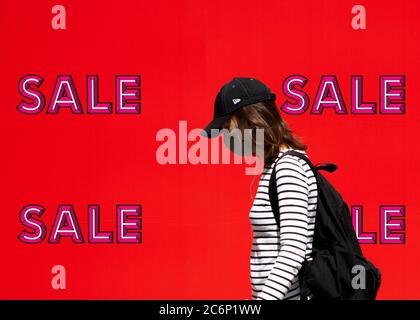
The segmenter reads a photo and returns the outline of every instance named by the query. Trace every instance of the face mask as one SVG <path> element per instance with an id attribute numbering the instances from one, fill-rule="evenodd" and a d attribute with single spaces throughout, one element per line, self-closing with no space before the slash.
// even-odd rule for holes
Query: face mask
<path id="1" fill-rule="evenodd" d="M 231 151 L 236 154 L 240 156 L 249 156 L 254 155 L 254 149 L 253 145 L 255 144 L 252 139 L 252 129 L 245 129 L 243 135 L 240 129 L 236 128 L 227 133 L 227 129 L 223 134 L 223 142 L 226 147 Z"/>

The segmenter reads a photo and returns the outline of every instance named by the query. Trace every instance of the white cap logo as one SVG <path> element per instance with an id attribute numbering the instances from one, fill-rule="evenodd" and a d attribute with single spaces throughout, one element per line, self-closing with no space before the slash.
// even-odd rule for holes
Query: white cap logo
<path id="1" fill-rule="evenodd" d="M 241 99 L 234 99 L 232 100 L 235 105 L 241 101 Z"/>

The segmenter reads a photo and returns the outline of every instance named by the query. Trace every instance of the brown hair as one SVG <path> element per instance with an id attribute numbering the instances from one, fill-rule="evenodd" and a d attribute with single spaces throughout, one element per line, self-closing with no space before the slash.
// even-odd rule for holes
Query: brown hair
<path id="1" fill-rule="evenodd" d="M 308 147 L 293 135 L 293 131 L 289 128 L 287 124 L 282 118 L 274 101 L 264 101 L 242 107 L 233 113 L 232 117 L 225 123 L 224 127 L 229 127 L 230 122 L 234 117 L 236 121 L 238 129 L 240 129 L 243 134 L 243 129 L 251 129 L 253 142 L 255 145 L 256 141 L 256 129 L 264 129 L 264 160 L 266 164 L 271 163 L 276 158 L 280 151 L 280 146 L 283 145 L 292 148 L 306 151 Z"/>

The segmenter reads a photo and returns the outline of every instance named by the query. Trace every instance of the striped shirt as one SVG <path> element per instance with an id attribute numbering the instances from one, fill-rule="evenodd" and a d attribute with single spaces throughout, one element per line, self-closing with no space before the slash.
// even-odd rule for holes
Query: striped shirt
<path id="1" fill-rule="evenodd" d="M 253 300 L 284 300 L 289 299 L 300 300 L 300 292 L 298 274 L 305 257 L 309 258 L 312 248 L 313 237 L 317 204 L 317 185 L 313 172 L 305 161 L 293 155 L 286 155 L 281 160 L 277 159 L 269 166 L 265 167 L 261 175 L 256 195 L 249 216 L 252 227 L 253 239 L 250 261 L 250 271 Z M 269 187 L 270 177 L 275 164 L 276 166 L 276 179 L 279 208 L 280 230 L 277 226 L 269 200 Z M 304 150 L 293 149 L 304 154 L 308 156 Z M 292 148 L 280 152 L 279 156 L 286 151 Z"/>

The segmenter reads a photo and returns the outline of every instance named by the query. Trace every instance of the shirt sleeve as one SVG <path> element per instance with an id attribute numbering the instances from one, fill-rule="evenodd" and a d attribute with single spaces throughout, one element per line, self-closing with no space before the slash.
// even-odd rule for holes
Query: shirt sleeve
<path id="1" fill-rule="evenodd" d="M 274 264 L 256 300 L 282 300 L 291 286 L 294 279 L 297 275 L 305 258 L 306 248 L 308 240 L 308 212 L 309 190 L 308 179 L 305 171 L 299 160 L 291 156 L 284 156 L 273 169 L 276 170 L 276 179 L 279 207 L 279 212 L 273 214 L 279 214 L 280 227 L 279 234 L 279 252 Z"/>

